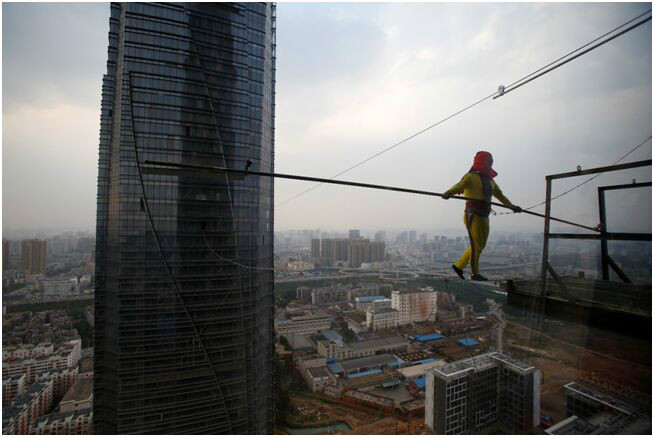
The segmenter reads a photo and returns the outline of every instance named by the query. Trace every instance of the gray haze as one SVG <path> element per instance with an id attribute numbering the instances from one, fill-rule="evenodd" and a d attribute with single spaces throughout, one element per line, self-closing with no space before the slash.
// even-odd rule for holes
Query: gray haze
<path id="1" fill-rule="evenodd" d="M 651 4 L 278 4 L 277 18 L 276 171 L 329 177 L 529 73 L 648 9 Z M 442 192 L 458 181 L 470 166 L 476 150 L 493 152 L 498 184 L 513 203 L 527 207 L 544 200 L 544 175 L 610 164 L 652 134 L 651 27 L 651 22 L 499 99 L 490 100 L 339 178 Z M 31 228 L 94 229 L 101 76 L 105 72 L 109 4 L 4 4 L 3 12 L 3 231 Z M 276 209 L 276 230 L 298 228 L 349 229 L 415 229 L 421 231 L 461 230 L 463 205 L 459 201 L 324 185 Z M 604 175 L 554 203 L 552 214 L 592 225 L 598 223 L 597 186 L 651 180 L 651 168 Z M 608 197 L 610 230 L 651 232 L 651 189 L 641 189 Z M 528 216 L 501 215 L 491 218 L 493 230 L 542 232 L 542 220 Z M 278 181 L 275 185 L 277 204 L 312 185 L 304 182 Z M 651 159 L 651 141 L 625 160 Z M 584 180 L 576 178 L 554 182 L 555 195 Z"/>

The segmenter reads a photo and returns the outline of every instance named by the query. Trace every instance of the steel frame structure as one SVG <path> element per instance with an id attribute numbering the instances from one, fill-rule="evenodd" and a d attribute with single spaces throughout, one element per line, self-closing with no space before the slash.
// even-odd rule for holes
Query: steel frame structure
<path id="1" fill-rule="evenodd" d="M 551 193 L 552 181 L 558 179 L 643 167 L 652 165 L 652 159 L 583 170 L 579 167 L 577 171 L 550 175 L 546 176 L 546 189 L 543 251 L 541 275 L 541 305 L 544 305 L 546 294 L 546 284 L 548 272 L 570 301 L 575 301 L 574 297 L 570 294 L 558 275 L 549 262 L 549 239 L 570 239 L 601 240 L 602 280 L 609 280 L 609 267 L 611 267 L 624 282 L 631 283 L 628 277 L 611 258 L 608 254 L 608 240 L 635 241 L 651 241 L 651 233 L 640 233 L 608 232 L 606 225 L 605 191 L 651 186 L 651 182 L 636 183 L 598 187 L 598 194 L 600 222 L 596 230 L 599 234 L 550 233 L 551 209 L 552 197 Z"/>

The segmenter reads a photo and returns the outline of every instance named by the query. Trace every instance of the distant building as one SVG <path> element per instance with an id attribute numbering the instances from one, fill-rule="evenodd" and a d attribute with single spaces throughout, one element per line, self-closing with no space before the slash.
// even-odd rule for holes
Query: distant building
<path id="1" fill-rule="evenodd" d="M 46 270 L 47 244 L 47 241 L 34 239 L 36 240 L 23 240 L 21 253 L 22 263 L 22 269 L 26 271 L 29 274 L 44 274 Z"/>
<path id="2" fill-rule="evenodd" d="M 366 324 L 369 329 L 374 330 L 384 329 L 396 327 L 400 325 L 400 313 L 395 309 L 388 307 L 375 309 L 371 308 L 366 311 Z"/>
<path id="3" fill-rule="evenodd" d="M 312 239 L 311 240 L 311 257 L 315 259 L 320 257 L 321 256 L 320 249 L 320 239 L 314 238 Z"/>
<path id="4" fill-rule="evenodd" d="M 325 366 L 321 367 L 312 367 L 305 370 L 303 375 L 309 386 L 312 392 L 322 392 L 327 385 L 329 385 L 331 379 L 334 379 L 334 377 Z"/>
<path id="5" fill-rule="evenodd" d="M 9 262 L 10 246 L 10 242 L 7 240 L 2 239 L 2 268 L 3 272 L 9 270 Z"/>
<path id="6" fill-rule="evenodd" d="M 374 240 L 377 242 L 385 242 L 386 240 L 386 231 L 379 231 L 375 233 Z"/>
<path id="7" fill-rule="evenodd" d="M 392 307 L 400 312 L 400 325 L 403 325 L 419 321 L 434 320 L 437 312 L 437 298 L 438 292 L 430 288 L 420 290 L 395 290 L 391 292 Z"/>
<path id="8" fill-rule="evenodd" d="M 409 231 L 409 243 L 411 244 L 415 244 L 416 242 L 416 231 L 412 230 L 413 231 Z"/>
<path id="9" fill-rule="evenodd" d="M 499 432 L 509 434 L 525 434 L 540 423 L 540 371 L 535 367 L 504 354 L 493 352 L 439 366 L 427 372 L 425 406 L 425 423 L 431 432 L 438 434 L 489 434 Z"/>
<path id="10" fill-rule="evenodd" d="M 366 357 L 385 352 L 399 352 L 407 350 L 409 346 L 409 342 L 401 336 L 392 336 L 368 340 L 346 343 L 341 340 L 328 338 L 323 340 L 319 340 L 317 346 L 318 354 L 328 359 L 334 359 L 343 360 Z"/>
<path id="11" fill-rule="evenodd" d="M 380 295 L 359 296 L 355 298 L 355 306 L 356 310 L 364 312 L 368 310 L 372 306 L 372 302 L 385 299 L 385 297 Z"/>
<path id="12" fill-rule="evenodd" d="M 34 435 L 93 435 L 93 412 L 91 408 L 83 410 L 74 410 L 64 413 L 55 413 L 42 416 L 37 418 L 31 425 L 29 429 L 29 434 Z"/>
<path id="13" fill-rule="evenodd" d="M 349 239 L 352 240 L 357 240 L 361 238 L 360 234 L 360 230 L 349 230 Z"/>
<path id="14" fill-rule="evenodd" d="M 26 389 L 24 393 L 15 397 L 12 406 L 4 408 L 2 414 L 3 428 L 3 434 L 28 434 L 31 424 L 35 421 L 37 417 L 41 416 L 51 409 L 53 402 L 53 384 L 51 380 L 32 384 Z"/>
<path id="15" fill-rule="evenodd" d="M 545 430 L 546 435 L 569 435 L 574 434 L 591 435 L 651 435 L 651 413 L 649 409 L 640 411 L 637 407 L 608 394 L 591 387 L 576 382 L 572 382 L 564 386 L 566 397 L 566 410 L 569 417 Z"/>
<path id="16" fill-rule="evenodd" d="M 313 334 L 330 328 L 331 324 L 330 316 L 326 314 L 316 312 L 318 313 L 306 313 L 302 315 L 294 316 L 287 319 L 283 319 L 275 318 L 274 325 L 277 336 L 285 336 L 291 334 Z"/>
<path id="17" fill-rule="evenodd" d="M 65 413 L 70 411 L 90 409 L 92 407 L 93 393 L 93 373 L 90 374 L 80 375 L 73 386 L 68 391 L 60 402 L 59 405 L 59 413 Z"/>
<path id="18" fill-rule="evenodd" d="M 11 377 L 3 378 L 2 384 L 3 396 L 3 408 L 10 406 L 17 395 L 21 395 L 24 393 L 27 386 L 25 373 Z"/>

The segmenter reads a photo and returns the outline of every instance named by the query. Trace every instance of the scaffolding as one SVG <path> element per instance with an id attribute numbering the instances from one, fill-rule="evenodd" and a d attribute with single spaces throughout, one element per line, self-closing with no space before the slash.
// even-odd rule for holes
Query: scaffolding
<path id="1" fill-rule="evenodd" d="M 594 230 L 600 232 L 591 234 L 567 233 L 550 233 L 552 194 L 551 196 L 552 181 L 558 179 L 623 170 L 642 167 L 651 166 L 652 159 L 583 170 L 578 166 L 577 171 L 550 175 L 546 176 L 546 189 L 543 250 L 541 277 L 540 308 L 544 309 L 545 300 L 547 296 L 547 274 L 550 274 L 569 302 L 576 302 L 575 297 L 561 279 L 549 262 L 549 239 L 558 239 L 601 240 L 602 279 L 609 281 L 609 265 L 625 283 L 632 283 L 627 276 L 608 254 L 608 240 L 635 241 L 651 241 L 651 233 L 607 232 L 606 216 L 605 191 L 651 186 L 651 182 L 637 183 L 618 185 L 608 186 L 598 188 L 600 223 Z"/>

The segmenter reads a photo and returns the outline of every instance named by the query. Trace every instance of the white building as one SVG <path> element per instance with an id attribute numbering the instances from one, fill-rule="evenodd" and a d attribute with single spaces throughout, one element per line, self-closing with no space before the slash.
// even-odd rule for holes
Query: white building
<path id="1" fill-rule="evenodd" d="M 391 296 L 392 308 L 399 311 L 399 324 L 403 325 L 415 322 L 430 320 L 435 320 L 437 309 L 437 298 L 438 292 L 433 290 L 430 286 L 419 290 L 401 290 L 403 291 L 393 290 Z"/>
<path id="2" fill-rule="evenodd" d="M 369 329 L 376 330 L 396 327 L 400 325 L 400 312 L 392 308 L 383 308 L 379 309 L 369 309 L 366 313 L 366 324 Z"/>
<path id="3" fill-rule="evenodd" d="M 275 319 L 275 330 L 278 337 L 290 334 L 313 334 L 330 328 L 331 322 L 329 315 L 322 313 L 314 313 L 291 317 L 287 319 Z"/>
<path id="4" fill-rule="evenodd" d="M 330 376 L 331 374 L 327 368 L 328 367 L 312 367 L 305 370 L 304 375 L 307 382 L 312 392 L 316 393 L 318 392 L 322 392 L 328 384 L 329 385 L 331 379 L 335 379 L 332 374 L 331 378 Z"/>

